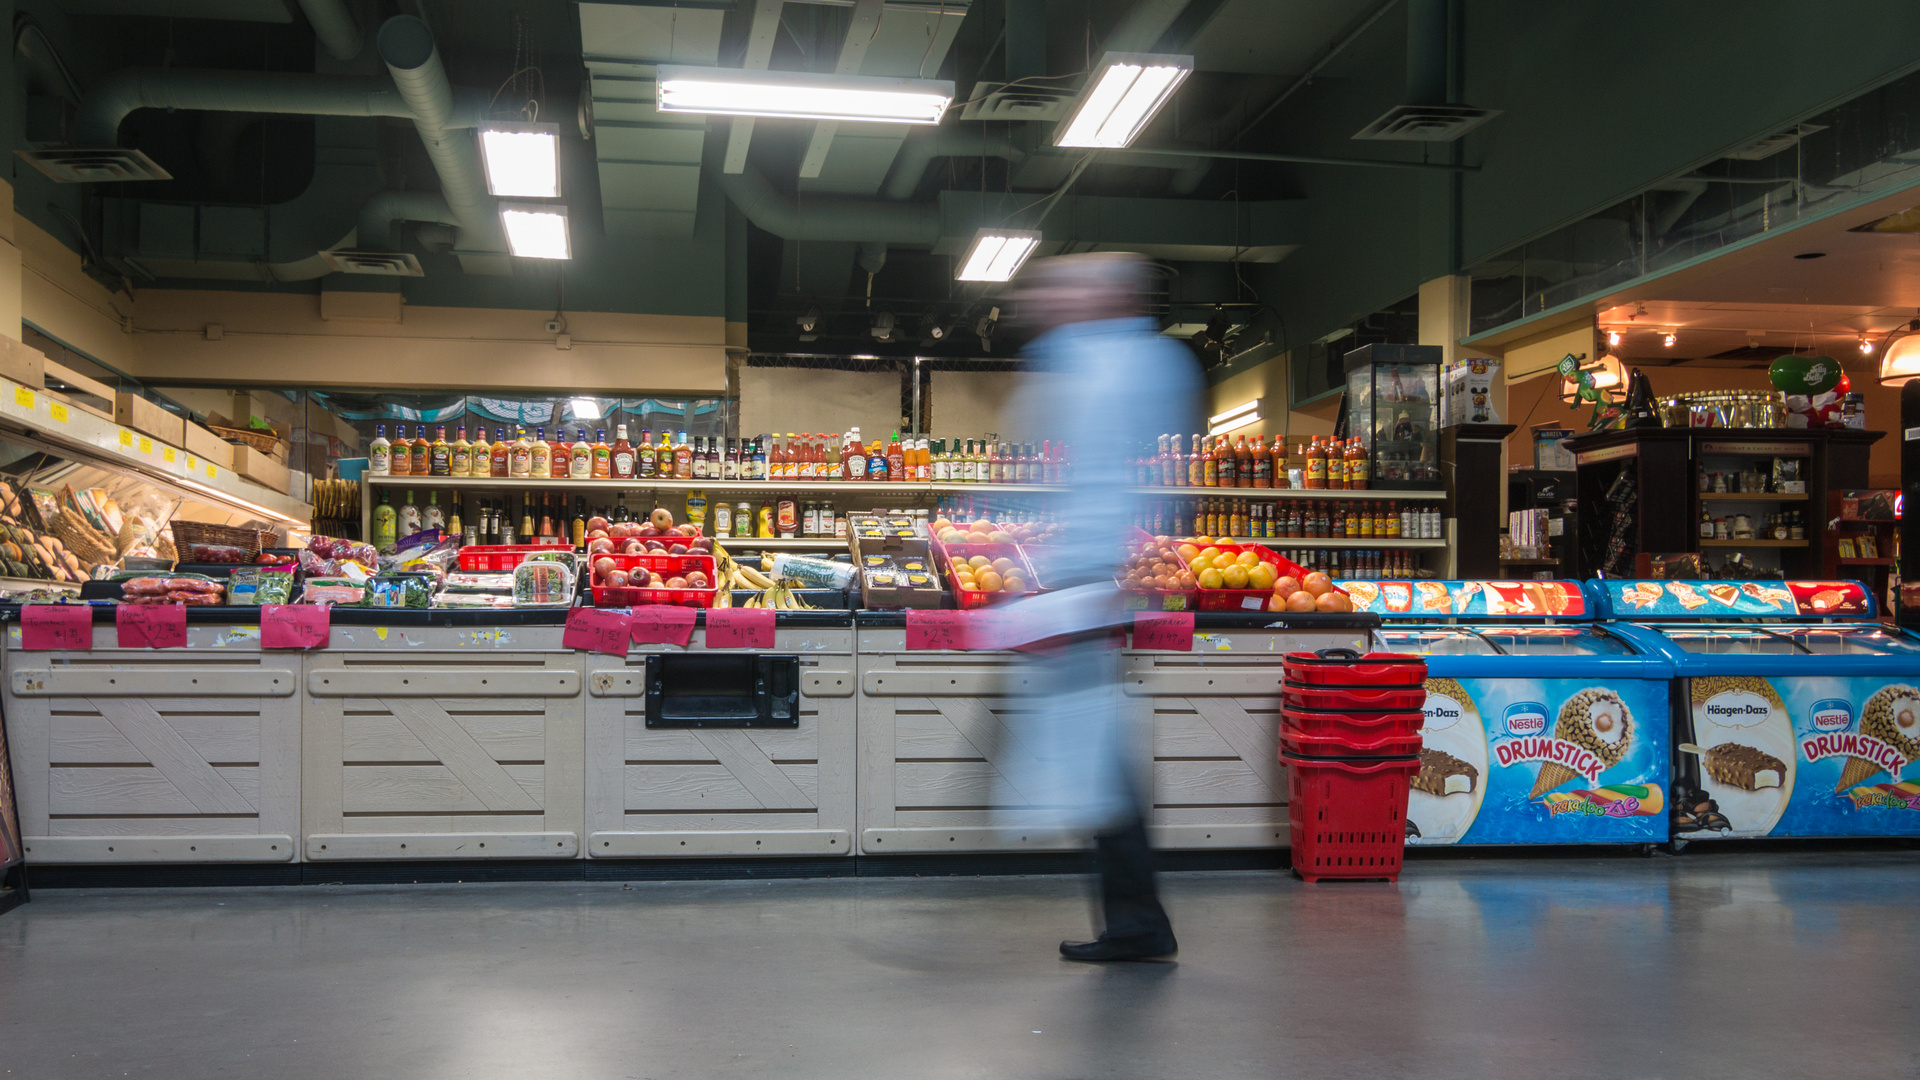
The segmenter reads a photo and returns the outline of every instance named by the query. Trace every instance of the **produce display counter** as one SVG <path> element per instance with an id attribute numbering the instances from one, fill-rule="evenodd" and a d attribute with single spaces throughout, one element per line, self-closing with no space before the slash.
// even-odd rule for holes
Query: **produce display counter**
<path id="1" fill-rule="evenodd" d="M 1005 775 L 1022 746 L 1017 734 L 1022 712 L 1031 707 L 1028 653 L 907 649 L 904 613 L 863 611 L 856 616 L 859 633 L 859 750 L 860 852 L 864 854 L 1052 850 L 1084 846 L 1084 836 L 1020 824 L 1021 806 L 997 803 L 1010 797 Z M 1191 653 L 1120 648 L 1113 654 L 1114 707 L 1132 720 L 1139 775 L 1152 786 L 1152 829 L 1156 845 L 1171 848 L 1261 847 L 1286 844 L 1286 781 L 1278 759 L 1278 698 L 1285 652 L 1338 647 L 1367 649 L 1376 615 L 1198 613 Z"/>
<path id="2" fill-rule="evenodd" d="M 18 607 L 4 605 L 4 705 L 29 860 L 47 863 L 105 863 L 823 856 L 904 852 L 1057 850 L 1079 845 L 1080 838 L 1021 828 L 1016 807 L 993 805 L 997 764 L 1018 747 L 1007 726 L 1026 706 L 1023 652 L 907 650 L 903 613 L 779 612 L 772 649 L 707 649 L 703 615 L 688 645 L 634 645 L 625 658 L 564 647 L 564 611 L 332 610 L 329 646 L 308 652 L 261 649 L 257 608 L 189 608 L 185 648 L 119 648 L 112 607 L 95 608 L 90 650 L 25 651 Z M 1286 651 L 1367 644 L 1374 615 L 1198 614 L 1192 652 L 1114 649 L 1114 705 L 1137 720 L 1139 771 L 1152 782 L 1155 842 L 1180 849 L 1284 845 L 1285 779 L 1277 760 L 1275 701 Z"/>

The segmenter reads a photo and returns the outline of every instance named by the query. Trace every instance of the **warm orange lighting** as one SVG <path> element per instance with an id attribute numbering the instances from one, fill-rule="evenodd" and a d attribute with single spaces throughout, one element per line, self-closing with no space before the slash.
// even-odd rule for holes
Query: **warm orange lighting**
<path id="1" fill-rule="evenodd" d="M 1879 381 L 1882 385 L 1893 386 L 1901 385 L 1920 374 L 1920 333 L 1900 337 L 1890 342 L 1884 349 L 1880 364 Z"/>

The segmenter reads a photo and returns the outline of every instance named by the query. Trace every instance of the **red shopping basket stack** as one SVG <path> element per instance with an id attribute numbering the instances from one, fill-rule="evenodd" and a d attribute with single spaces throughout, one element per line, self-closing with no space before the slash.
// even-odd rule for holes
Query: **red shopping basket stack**
<path id="1" fill-rule="evenodd" d="M 1279 757 L 1288 766 L 1292 869 L 1304 880 L 1341 879 L 1397 879 L 1404 849 L 1409 782 L 1420 769 L 1426 665 L 1418 656 L 1333 649 L 1312 653 L 1290 653 L 1285 659 Z"/>

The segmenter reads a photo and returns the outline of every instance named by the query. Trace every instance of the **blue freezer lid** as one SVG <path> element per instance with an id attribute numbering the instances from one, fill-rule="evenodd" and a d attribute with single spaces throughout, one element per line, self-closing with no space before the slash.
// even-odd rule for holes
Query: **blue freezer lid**
<path id="1" fill-rule="evenodd" d="M 1869 619 L 1876 615 L 1873 595 L 1858 581 L 1741 580 L 1648 580 L 1616 578 L 1588 581 L 1585 586 L 1592 611 L 1597 618 L 1641 621 L 1657 620 L 1802 619 Z"/>
<path id="2" fill-rule="evenodd" d="M 1430 580 L 1417 579 L 1341 580 L 1336 583 L 1348 594 L 1354 610 L 1377 614 L 1387 620 L 1411 620 L 1494 619 L 1505 621 L 1544 619 L 1590 621 L 1589 602 L 1579 582 L 1540 580 Z"/>
<path id="3" fill-rule="evenodd" d="M 1667 679 L 1674 676 L 1675 666 L 1663 650 L 1649 642 L 1594 625 L 1543 625 L 1539 623 L 1433 623 L 1425 625 L 1389 624 L 1375 632 L 1387 651 L 1418 655 L 1425 659 L 1430 677 L 1533 679 L 1546 678 Z"/>

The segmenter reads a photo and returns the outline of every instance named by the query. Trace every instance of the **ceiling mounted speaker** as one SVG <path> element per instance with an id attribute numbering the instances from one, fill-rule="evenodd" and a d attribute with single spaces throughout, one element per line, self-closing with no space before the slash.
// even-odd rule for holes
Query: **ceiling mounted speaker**
<path id="1" fill-rule="evenodd" d="M 169 180 L 174 177 L 140 150 L 120 148 L 60 148 L 15 152 L 56 183 L 96 183 Z"/>
<path id="2" fill-rule="evenodd" d="M 1448 142 L 1456 140 L 1472 129 L 1500 114 L 1500 110 L 1490 110 L 1464 105 L 1397 105 L 1357 133 L 1353 139 L 1403 141 Z"/>
<path id="3" fill-rule="evenodd" d="M 333 250 L 319 253 L 331 271 L 343 273 L 378 276 L 423 277 L 424 271 L 417 257 L 409 253 L 354 250 Z"/>

